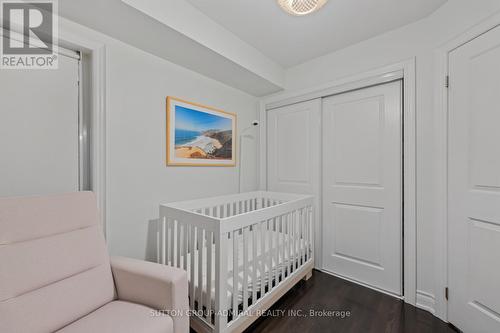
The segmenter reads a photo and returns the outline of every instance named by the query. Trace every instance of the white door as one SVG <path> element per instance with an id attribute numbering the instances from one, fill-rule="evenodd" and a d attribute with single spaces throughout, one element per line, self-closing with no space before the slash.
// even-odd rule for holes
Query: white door
<path id="1" fill-rule="evenodd" d="M 268 162 L 268 191 L 310 194 L 316 197 L 315 222 L 316 236 L 320 234 L 319 215 L 320 177 L 320 164 L 321 128 L 320 124 L 321 116 L 321 99 L 317 99 L 271 110 L 267 112 Z M 317 236 L 315 244 L 315 253 L 319 253 L 320 243 Z M 316 256 L 315 261 L 316 266 L 321 267 Z"/>
<path id="2" fill-rule="evenodd" d="M 449 56 L 450 85 L 449 90 L 449 110 L 448 217 L 448 237 L 449 321 L 465 332 L 500 332 L 500 132 L 498 127 L 500 120 L 500 26 L 451 52 Z"/>
<path id="3" fill-rule="evenodd" d="M 323 100 L 323 263 L 325 269 L 343 277 L 398 295 L 402 295 L 402 254 L 402 92 L 401 81 L 390 83 L 329 97 Z"/>
<path id="4" fill-rule="evenodd" d="M 79 92 L 78 81 L 79 61 L 59 54 L 59 68 L 55 70 L 0 70 L 0 196 L 16 196 L 45 194 L 74 191 L 78 191 L 79 171 L 78 146 L 79 148 L 78 119 Z"/>

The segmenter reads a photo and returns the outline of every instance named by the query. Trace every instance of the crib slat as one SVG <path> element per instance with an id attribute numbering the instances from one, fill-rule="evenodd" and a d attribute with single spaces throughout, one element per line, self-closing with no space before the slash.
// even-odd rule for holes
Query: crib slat
<path id="1" fill-rule="evenodd" d="M 286 230 L 286 240 L 285 244 L 284 249 L 286 256 L 286 275 L 289 276 L 290 274 L 290 250 L 289 252 L 290 246 L 290 214 L 286 214 L 285 218 Z"/>
<path id="2" fill-rule="evenodd" d="M 254 224 L 252 227 L 252 233 L 251 231 L 252 241 L 252 275 L 251 279 L 252 291 L 252 305 L 255 304 L 257 297 L 257 264 L 258 259 L 257 256 L 257 232 L 256 228 L 258 224 Z"/>
<path id="3" fill-rule="evenodd" d="M 243 291 L 243 312 L 244 310 L 245 312 L 248 307 L 248 268 L 249 264 L 248 255 L 248 236 L 249 228 L 247 227 L 243 229 L 243 281 L 242 285 Z"/>
<path id="4" fill-rule="evenodd" d="M 306 210 L 307 212 L 307 240 L 306 257 L 307 262 L 309 260 L 311 256 L 310 254 L 311 238 L 312 234 L 311 225 L 312 227 L 311 220 L 311 216 L 310 211 L 308 206 Z"/>
<path id="5" fill-rule="evenodd" d="M 298 269 L 299 265 L 299 249 L 298 251 L 299 246 L 300 228 L 299 230 L 300 220 L 300 215 L 298 209 L 297 211 L 296 209 L 295 214 L 296 215 L 294 229 L 295 227 L 294 234 L 294 265 L 295 269 Z"/>
<path id="6" fill-rule="evenodd" d="M 226 312 L 229 308 L 227 296 L 227 283 L 228 261 L 228 233 L 214 233 L 215 249 L 216 253 L 215 264 L 215 304 L 215 326 L 220 331 L 224 330 L 227 324 L 227 316 L 220 314 Z"/>
<path id="7" fill-rule="evenodd" d="M 297 235 L 297 247 L 296 251 L 297 261 L 297 268 L 299 268 L 301 264 L 301 250 L 300 246 L 301 236 L 301 220 L 302 218 L 301 211 L 299 208 L 297 211 L 298 218 L 297 225 L 298 230 Z"/>
<path id="8" fill-rule="evenodd" d="M 187 260 L 188 254 L 188 244 L 189 244 L 188 240 L 189 234 L 189 230 L 190 226 L 187 224 L 185 224 L 183 230 L 183 266 L 184 270 L 188 271 L 188 264 Z"/>
<path id="9" fill-rule="evenodd" d="M 312 259 L 313 247 L 314 234 L 313 219 L 313 212 L 311 207 L 308 207 L 308 225 L 309 223 L 308 232 L 309 235 L 308 240 L 308 259 Z"/>
<path id="10" fill-rule="evenodd" d="M 264 260 L 266 251 L 265 250 L 265 234 L 264 230 L 265 226 L 265 221 L 263 222 L 259 222 L 260 244 L 261 249 L 260 254 L 259 266 L 260 272 L 260 283 L 261 299 L 264 295 L 265 289 L 265 265 Z"/>
<path id="11" fill-rule="evenodd" d="M 307 209 L 303 209 L 303 216 L 304 214 L 303 220 L 304 218 L 303 225 L 304 234 L 303 243 L 303 263 L 305 263 L 307 259 L 306 260 L 307 250 L 306 244 L 307 238 L 307 230 L 308 218 L 308 214 Z"/>
<path id="12" fill-rule="evenodd" d="M 284 230 L 285 224 L 285 215 L 284 215 L 279 219 L 281 220 L 280 227 L 281 230 L 280 235 L 281 243 L 280 247 L 281 263 L 281 280 L 282 282 L 285 278 L 285 228 Z"/>
<path id="13" fill-rule="evenodd" d="M 272 288 L 272 237 L 272 220 L 267 220 L 267 230 L 268 246 L 268 250 L 266 254 L 268 261 L 268 276 L 267 274 L 268 282 L 268 292 L 270 292 Z"/>
<path id="14" fill-rule="evenodd" d="M 171 236 L 172 232 L 171 231 L 172 219 L 167 218 L 167 231 L 166 235 L 167 239 L 166 244 L 166 251 L 167 255 L 166 260 L 166 265 L 170 265 L 171 259 Z"/>
<path id="15" fill-rule="evenodd" d="M 304 259 L 306 263 L 309 259 L 308 249 L 309 239 L 309 213 L 307 207 L 305 210 L 305 227 L 304 246 Z"/>
<path id="16" fill-rule="evenodd" d="M 238 277 L 238 239 L 237 235 L 239 231 L 235 230 L 232 234 L 233 250 L 233 285 L 232 300 L 233 320 L 235 319 L 238 313 Z"/>
<path id="17" fill-rule="evenodd" d="M 191 277 L 190 284 L 190 305 L 192 309 L 194 309 L 195 293 L 195 247 L 196 249 L 195 243 L 196 227 L 192 226 L 190 228 L 190 240 L 189 244 L 190 262 L 190 279 Z"/>
<path id="18" fill-rule="evenodd" d="M 161 239 L 161 222 L 162 218 L 160 216 L 160 218 L 157 222 L 156 242 L 156 261 L 157 263 L 161 263 L 161 244 L 162 246 Z"/>
<path id="19" fill-rule="evenodd" d="M 175 266 L 175 227 L 176 221 L 173 219 L 172 218 L 170 225 L 171 226 L 170 231 L 170 260 L 171 260 L 170 264 L 171 266 Z"/>
<path id="20" fill-rule="evenodd" d="M 163 217 L 161 221 L 161 240 L 162 238 L 161 245 L 161 262 L 164 266 L 166 263 L 166 221 L 166 217 Z"/>
<path id="21" fill-rule="evenodd" d="M 197 237 L 198 259 L 197 271 L 198 275 L 197 281 L 198 289 L 198 293 L 197 297 L 198 305 L 198 310 L 202 310 L 203 300 L 203 271 L 204 263 L 203 258 L 204 246 L 203 241 L 204 237 L 203 236 L 203 232 L 204 230 L 200 228 L 197 228 Z"/>
<path id="22" fill-rule="evenodd" d="M 304 262 L 305 256 L 305 252 L 304 252 L 306 247 L 305 240 L 306 240 L 305 233 L 306 215 L 303 208 L 300 211 L 300 259 L 301 265 L 303 265 L 305 261 Z"/>
<path id="23" fill-rule="evenodd" d="M 279 254 L 279 236 L 278 223 L 281 217 L 275 217 L 274 220 L 274 230 L 275 248 L 275 267 L 274 265 L 275 273 L 275 285 L 276 287 L 279 281 Z"/>
<path id="24" fill-rule="evenodd" d="M 176 267 L 180 268 L 181 266 L 180 258 L 181 248 L 181 222 L 179 221 L 177 221 L 177 225 L 176 244 Z"/>
<path id="25" fill-rule="evenodd" d="M 297 227 L 297 215 L 295 210 L 293 213 L 292 238 L 292 261 L 293 271 L 297 270 L 296 269 L 296 247 Z"/>
<path id="26" fill-rule="evenodd" d="M 303 209 L 300 209 L 300 217 L 301 215 L 300 222 L 300 229 L 299 244 L 299 248 L 300 264 L 301 266 L 304 262 L 304 255 L 303 257 L 304 249 L 304 243 L 303 245 L 304 237 L 304 228 L 305 218 L 305 214 Z"/>
<path id="27" fill-rule="evenodd" d="M 296 254 L 297 242 L 297 235 L 298 227 L 297 229 L 298 216 L 297 211 L 294 211 L 293 214 L 294 214 L 293 229 L 293 247 L 292 251 L 293 263 L 293 270 L 295 271 L 297 268 L 297 258 Z"/>
<path id="28" fill-rule="evenodd" d="M 220 205 L 219 209 L 220 209 L 219 217 L 222 218 L 226 217 L 225 216 L 225 211 L 224 207 L 225 209 L 224 205 Z"/>
<path id="29" fill-rule="evenodd" d="M 211 323 L 211 317 L 212 295 L 212 257 L 213 253 L 212 249 L 213 249 L 212 235 L 212 231 L 205 231 L 206 235 L 207 243 L 207 262 L 206 287 L 207 285 L 206 292 L 207 296 L 205 302 L 207 317 Z"/>

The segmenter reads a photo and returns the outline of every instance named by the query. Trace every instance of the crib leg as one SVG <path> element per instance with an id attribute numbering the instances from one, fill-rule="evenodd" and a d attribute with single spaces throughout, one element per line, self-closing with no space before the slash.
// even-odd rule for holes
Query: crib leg
<path id="1" fill-rule="evenodd" d="M 310 279 L 312 276 L 312 270 L 311 270 L 309 271 L 308 271 L 304 277 L 303 276 L 302 280 L 306 281 Z"/>

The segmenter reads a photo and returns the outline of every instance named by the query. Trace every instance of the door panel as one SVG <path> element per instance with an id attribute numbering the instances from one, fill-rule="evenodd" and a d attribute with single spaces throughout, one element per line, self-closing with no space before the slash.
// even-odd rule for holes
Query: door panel
<path id="1" fill-rule="evenodd" d="M 315 210 L 315 253 L 320 253 L 321 243 L 318 237 L 320 233 L 319 205 L 320 187 L 320 155 L 321 139 L 320 135 L 321 129 L 320 125 L 321 113 L 321 98 L 310 101 L 304 102 L 278 108 L 267 112 L 268 136 L 268 190 L 272 191 L 308 194 L 314 195 L 316 199 Z M 320 258 L 316 257 L 315 262 L 316 267 L 321 268 Z"/>
<path id="2" fill-rule="evenodd" d="M 448 233 L 449 319 L 453 324 L 466 332 L 500 332 L 500 132 L 497 127 L 500 122 L 500 102 L 498 98 L 500 91 L 500 28 L 496 28 L 451 52 L 449 58 L 450 82 L 449 99 L 448 214 Z"/>
<path id="3" fill-rule="evenodd" d="M 336 104 L 335 109 L 332 111 L 328 130 L 333 137 L 335 147 L 333 150 L 333 165 L 335 165 L 335 171 L 332 175 L 332 185 L 359 186 L 380 186 L 381 181 L 380 176 L 382 166 L 380 162 L 381 154 L 382 138 L 380 135 L 383 124 L 383 96 L 373 96 L 375 97 L 362 100 L 349 101 L 344 104 Z M 358 138 L 369 138 L 369 140 L 363 139 Z"/>
<path id="4" fill-rule="evenodd" d="M 337 274 L 384 290 L 397 295 L 402 294 L 401 271 L 402 215 L 402 124 L 401 81 L 391 83 L 325 98 L 323 103 L 323 261 L 325 269 Z"/>
<path id="5" fill-rule="evenodd" d="M 381 245 L 380 243 L 381 237 L 380 233 L 383 214 L 383 209 L 363 206 L 332 203 L 333 220 L 336 221 L 335 230 L 335 253 L 337 257 L 349 260 L 355 260 L 367 265 L 381 268 Z"/>

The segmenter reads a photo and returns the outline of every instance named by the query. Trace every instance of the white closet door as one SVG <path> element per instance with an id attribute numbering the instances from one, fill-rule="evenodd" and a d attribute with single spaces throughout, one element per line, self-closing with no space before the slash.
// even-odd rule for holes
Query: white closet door
<path id="1" fill-rule="evenodd" d="M 321 139 L 320 135 L 321 129 L 320 125 L 321 115 L 321 99 L 316 99 L 271 110 L 267 112 L 268 162 L 268 190 L 279 192 L 288 192 L 314 195 L 316 199 L 315 218 L 316 239 L 315 244 L 315 253 L 319 253 L 321 248 L 318 238 L 320 234 L 319 204 L 320 196 L 320 155 Z M 316 256 L 315 261 L 316 267 L 321 267 L 320 262 Z"/>
<path id="2" fill-rule="evenodd" d="M 325 269 L 336 274 L 397 295 L 402 295 L 401 269 L 402 229 L 402 113 L 401 82 L 399 81 L 325 98 L 323 103 L 323 261 Z"/>
<path id="3" fill-rule="evenodd" d="M 0 196 L 15 196 L 44 194 L 74 191 L 78 190 L 79 169 L 78 160 L 78 110 L 79 100 L 78 77 L 79 65 L 77 60 L 59 54 L 59 68 L 55 70 L 0 70 Z"/>
<path id="4" fill-rule="evenodd" d="M 451 52 L 449 56 L 450 83 L 449 94 L 449 171 L 448 232 L 449 318 L 450 322 L 465 332 L 500 332 L 500 132 L 498 128 L 500 121 L 500 26 Z"/>

